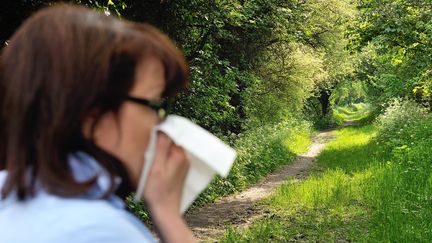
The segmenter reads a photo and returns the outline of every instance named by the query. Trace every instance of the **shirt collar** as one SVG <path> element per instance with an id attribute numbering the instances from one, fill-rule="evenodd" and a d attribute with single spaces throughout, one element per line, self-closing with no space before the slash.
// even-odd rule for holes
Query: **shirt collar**
<path id="1" fill-rule="evenodd" d="M 98 161 L 88 154 L 83 152 L 75 152 L 77 153 L 70 154 L 68 158 L 68 162 L 73 175 L 77 182 L 85 182 L 92 178 L 97 177 L 96 182 L 91 188 L 84 193 L 78 196 L 78 198 L 87 199 L 100 199 L 111 187 L 111 183 L 110 176 L 107 170 L 101 166 Z M 124 201 L 113 193 L 111 193 L 105 198 L 113 207 L 124 209 L 126 208 Z M 7 171 L 0 171 L 0 190 L 3 186 L 7 176 Z M 11 195 L 4 199 L 0 197 L 0 205 L 6 201 L 11 202 L 16 200 L 16 196 L 14 192 Z M 49 194 L 41 187 L 37 186 L 36 197 Z M 121 177 L 115 176 L 113 182 L 116 189 L 121 184 Z"/>
<path id="2" fill-rule="evenodd" d="M 110 179 L 110 175 L 106 169 L 99 164 L 99 162 L 87 153 L 81 152 L 77 152 L 69 155 L 68 161 L 74 177 L 78 182 L 83 182 L 95 177 L 96 175 L 97 179 L 95 185 L 85 192 L 81 197 L 91 199 L 98 199 L 102 197 L 111 187 L 112 182 L 116 190 L 121 183 L 121 178 L 115 175 L 113 182 Z M 125 204 L 122 199 L 121 199 L 113 193 L 108 195 L 107 200 L 114 206 L 118 208 L 125 208 Z"/>

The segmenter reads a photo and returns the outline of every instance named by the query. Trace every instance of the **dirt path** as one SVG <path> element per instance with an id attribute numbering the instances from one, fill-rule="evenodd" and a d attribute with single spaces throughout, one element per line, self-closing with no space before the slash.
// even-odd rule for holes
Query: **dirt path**
<path id="1" fill-rule="evenodd" d="M 232 225 L 235 227 L 244 227 L 261 217 L 265 214 L 264 209 L 253 204 L 270 195 L 271 192 L 285 181 L 289 177 L 295 177 L 300 180 L 307 175 L 314 163 L 314 159 L 325 146 L 328 141 L 334 138 L 330 130 L 321 133 L 315 136 L 312 144 L 307 152 L 298 156 L 294 163 L 283 167 L 269 175 L 260 182 L 252 186 L 241 193 L 223 198 L 214 203 L 192 210 L 185 215 L 185 219 L 197 238 L 203 241 L 209 241 L 225 231 L 226 225 Z"/>

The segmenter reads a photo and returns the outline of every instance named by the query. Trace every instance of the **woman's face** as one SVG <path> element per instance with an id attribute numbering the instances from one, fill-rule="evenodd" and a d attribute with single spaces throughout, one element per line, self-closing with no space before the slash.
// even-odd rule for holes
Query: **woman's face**
<path id="1" fill-rule="evenodd" d="M 135 187 L 137 186 L 141 171 L 144 159 L 144 153 L 148 144 L 151 129 L 161 121 L 157 112 L 149 107 L 144 106 L 130 101 L 125 101 L 121 106 L 117 117 L 112 113 L 108 113 L 103 116 L 98 123 L 94 131 L 94 138 L 97 145 L 118 158 L 125 163 L 125 166 L 129 173 L 131 180 Z M 161 96 L 165 88 L 164 69 L 160 60 L 156 58 L 148 58 L 138 64 L 136 70 L 134 83 L 129 95 L 135 97 L 157 102 L 161 102 Z"/>

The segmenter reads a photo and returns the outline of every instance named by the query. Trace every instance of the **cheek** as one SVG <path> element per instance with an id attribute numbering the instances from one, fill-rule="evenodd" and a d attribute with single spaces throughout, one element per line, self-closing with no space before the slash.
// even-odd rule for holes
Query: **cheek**
<path id="1" fill-rule="evenodd" d="M 144 161 L 144 153 L 147 147 L 152 128 L 158 123 L 158 119 L 152 110 L 142 109 L 142 107 L 130 105 L 130 107 L 126 107 L 122 114 L 121 131 L 121 150 L 124 155 L 123 159 L 128 169 L 132 182 L 137 185 Z"/>
<path id="2" fill-rule="evenodd" d="M 153 111 L 149 110 L 149 111 L 142 109 L 139 112 L 132 109 L 131 108 L 129 113 L 127 110 L 122 122 L 122 133 L 127 141 L 128 145 L 135 148 L 145 150 L 147 146 L 151 130 L 158 124 L 158 120 Z"/>

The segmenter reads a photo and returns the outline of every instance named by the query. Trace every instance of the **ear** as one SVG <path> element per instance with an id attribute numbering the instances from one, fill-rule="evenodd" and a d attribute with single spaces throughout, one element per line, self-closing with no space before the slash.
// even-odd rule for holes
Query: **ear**
<path id="1" fill-rule="evenodd" d="M 87 113 L 87 114 L 83 120 L 82 125 L 82 132 L 83 136 L 87 139 L 92 140 L 94 139 L 94 134 L 99 118 L 100 120 L 101 115 L 99 110 L 95 109 L 94 109 Z"/>

